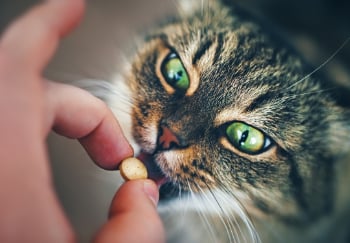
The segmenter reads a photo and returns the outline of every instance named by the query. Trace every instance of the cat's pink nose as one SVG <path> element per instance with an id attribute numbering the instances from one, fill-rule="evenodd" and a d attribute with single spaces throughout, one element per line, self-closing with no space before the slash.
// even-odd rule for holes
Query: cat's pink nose
<path id="1" fill-rule="evenodd" d="M 167 150 L 173 147 L 180 147 L 180 142 L 179 138 L 175 135 L 173 131 L 166 126 L 163 126 L 163 124 L 160 128 L 160 135 L 158 139 L 158 145 L 161 149 L 166 150 Z"/>

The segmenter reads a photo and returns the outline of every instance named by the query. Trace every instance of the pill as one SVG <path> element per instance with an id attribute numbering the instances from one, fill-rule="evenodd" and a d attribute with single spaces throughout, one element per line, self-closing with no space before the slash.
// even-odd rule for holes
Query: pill
<path id="1" fill-rule="evenodd" d="M 132 157 L 130 158 L 124 159 L 121 163 L 119 167 L 120 173 L 123 178 L 127 181 L 129 180 L 142 179 L 146 179 L 148 176 L 147 170 L 145 166 L 139 159 Z"/>

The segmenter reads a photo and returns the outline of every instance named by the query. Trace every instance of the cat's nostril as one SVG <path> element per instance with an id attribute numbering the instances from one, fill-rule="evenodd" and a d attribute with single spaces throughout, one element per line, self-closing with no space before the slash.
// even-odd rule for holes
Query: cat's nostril
<path id="1" fill-rule="evenodd" d="M 164 125 L 161 125 L 160 128 L 160 134 L 158 138 L 158 142 L 157 143 L 159 148 L 164 150 L 168 150 L 172 148 L 173 147 L 183 147 L 183 144 L 181 140 L 171 129 Z"/>

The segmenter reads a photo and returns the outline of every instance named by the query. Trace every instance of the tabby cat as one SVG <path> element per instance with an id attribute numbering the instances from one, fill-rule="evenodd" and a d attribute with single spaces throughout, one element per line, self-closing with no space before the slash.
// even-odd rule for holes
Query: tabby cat
<path id="1" fill-rule="evenodd" d="M 179 16 L 169 19 L 147 35 L 124 78 L 114 84 L 111 94 L 103 97 L 114 111 L 135 149 L 148 168 L 151 178 L 157 182 L 160 188 L 161 202 L 159 208 L 164 220 L 170 242 L 350 242 L 350 194 L 348 190 L 350 171 L 349 151 L 350 145 L 350 111 L 338 103 L 334 93 L 334 89 L 314 71 L 293 48 L 261 22 L 228 1 L 211 1 L 201 2 L 183 1 Z"/>

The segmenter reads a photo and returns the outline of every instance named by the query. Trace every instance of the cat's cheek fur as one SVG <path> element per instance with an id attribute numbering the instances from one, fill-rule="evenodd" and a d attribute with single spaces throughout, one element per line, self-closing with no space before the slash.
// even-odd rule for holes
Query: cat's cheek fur
<path id="1" fill-rule="evenodd" d="M 147 126 L 139 127 L 133 131 L 134 136 L 138 144 L 142 147 L 142 151 L 151 154 L 155 151 L 156 147 L 157 136 L 158 132 L 158 128 L 156 125 L 152 124 L 153 125 Z"/>

